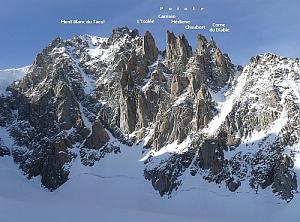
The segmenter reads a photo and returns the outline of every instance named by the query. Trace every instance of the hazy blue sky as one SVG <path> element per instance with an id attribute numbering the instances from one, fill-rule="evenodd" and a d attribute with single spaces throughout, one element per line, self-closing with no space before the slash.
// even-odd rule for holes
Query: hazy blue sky
<path id="1" fill-rule="evenodd" d="M 165 33 L 168 28 L 178 34 L 183 33 L 187 36 L 190 43 L 195 47 L 196 35 L 201 31 L 186 31 L 182 25 L 172 25 L 167 22 L 162 22 L 151 25 L 136 25 L 136 18 L 155 18 L 159 13 L 159 6 L 171 7 L 182 6 L 180 7 L 203 6 L 205 9 L 203 13 L 189 11 L 176 13 L 178 18 L 185 19 L 190 18 L 194 23 L 207 24 L 214 22 L 225 22 L 231 29 L 230 33 L 213 35 L 221 50 L 228 53 L 234 63 L 246 64 L 251 56 L 268 51 L 290 57 L 300 57 L 300 0 L 294 0 L 167 0 L 92 0 L 0 0 L 1 5 L 0 10 L 0 69 L 25 66 L 32 63 L 36 54 L 44 48 L 54 37 L 70 38 L 76 34 L 95 34 L 101 36 L 108 36 L 113 28 L 120 26 L 127 26 L 132 29 L 137 27 L 142 35 L 145 30 L 150 30 L 156 38 L 159 49 L 165 49 Z M 60 19 L 104 19 L 108 22 L 103 25 L 60 25 Z M 210 38 L 210 33 L 206 30 L 203 34 Z"/>

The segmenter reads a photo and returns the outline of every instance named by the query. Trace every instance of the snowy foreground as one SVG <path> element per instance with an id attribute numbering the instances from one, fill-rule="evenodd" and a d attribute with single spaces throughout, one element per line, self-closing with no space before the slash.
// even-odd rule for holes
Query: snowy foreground
<path id="1" fill-rule="evenodd" d="M 223 187 L 220 188 L 212 184 L 205 182 L 199 178 L 186 175 L 185 182 L 172 198 L 160 197 L 158 193 L 154 191 L 150 183 L 142 176 L 144 167 L 142 162 L 141 147 L 137 146 L 133 148 L 124 147 L 121 154 L 109 154 L 93 167 L 85 167 L 76 159 L 72 167 L 70 180 L 57 190 L 51 193 L 40 186 L 39 179 L 26 180 L 22 173 L 8 156 L 0 159 L 0 221 L 14 222 L 16 221 L 29 222 L 41 221 L 45 222 L 82 221 L 103 221 L 107 222 L 114 221 L 170 221 L 174 222 L 179 221 L 229 222 L 238 221 L 268 221 L 277 222 L 282 221 L 293 222 L 300 221 L 300 198 L 298 193 L 290 203 L 282 202 L 269 191 L 261 191 L 256 195 L 252 189 L 246 190 L 247 184 L 242 185 L 238 193 L 232 193 Z"/>

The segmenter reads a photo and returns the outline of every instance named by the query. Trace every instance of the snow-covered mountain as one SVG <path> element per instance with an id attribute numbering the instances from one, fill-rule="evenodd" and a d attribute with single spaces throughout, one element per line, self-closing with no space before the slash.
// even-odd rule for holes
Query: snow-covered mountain
<path id="1" fill-rule="evenodd" d="M 69 217 L 81 222 L 82 218 L 77 212 L 73 214 L 68 212 L 79 209 L 95 218 L 102 215 L 105 221 L 114 221 L 124 217 L 134 221 L 138 215 L 146 220 L 153 217 L 161 221 L 195 221 L 201 219 L 209 221 L 282 221 L 288 217 L 288 221 L 299 221 L 296 211 L 300 204 L 298 189 L 300 147 L 299 143 L 300 61 L 267 53 L 252 58 L 245 68 L 232 64 L 228 55 L 221 52 L 214 40 L 198 35 L 197 40 L 198 46 L 194 51 L 183 34 L 176 37 L 171 31 L 166 33 L 166 49 L 159 52 L 150 31 L 141 36 L 136 29 L 116 28 L 108 39 L 89 35 L 77 36 L 68 40 L 56 38 L 39 54 L 31 66 L 15 71 L 19 74 L 11 80 L 12 72 L 2 71 L 0 75 L 7 81 L 18 80 L 7 86 L 7 92 L 0 97 L 0 177 L 6 181 L 0 185 L 0 203 L 8 213 L 10 206 L 27 203 L 23 217 L 28 217 L 27 212 L 36 207 L 41 210 L 37 218 L 47 213 L 38 205 L 43 205 L 56 210 L 55 204 L 61 197 L 64 201 L 60 210 L 63 220 Z M 16 186 L 9 186 L 13 183 L 21 186 L 32 195 L 24 194 L 21 190 L 14 194 Z M 23 179 L 17 165 L 29 180 Z M 97 207 L 103 209 L 95 214 Z M 33 202 L 29 204 L 29 198 L 33 198 Z"/>
<path id="2" fill-rule="evenodd" d="M 23 78 L 26 74 L 28 70 L 28 67 L 24 67 L 22 68 L 16 69 L 12 69 L 0 70 L 0 94 L 5 94 L 6 92 L 6 88 L 14 81 Z"/>

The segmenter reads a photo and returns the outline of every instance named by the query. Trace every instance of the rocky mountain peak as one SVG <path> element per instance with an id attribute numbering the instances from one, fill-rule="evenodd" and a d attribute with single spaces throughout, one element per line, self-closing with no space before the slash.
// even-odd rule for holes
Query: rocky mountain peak
<path id="1" fill-rule="evenodd" d="M 233 80 L 233 76 L 236 70 L 230 59 L 227 54 L 223 54 L 219 48 L 215 44 L 211 44 L 211 42 L 208 42 L 204 36 L 198 35 L 197 39 L 198 47 L 195 53 L 189 60 L 186 67 L 187 69 L 187 76 L 189 79 L 191 84 L 191 88 L 194 93 L 197 93 L 201 84 L 205 82 L 209 84 L 212 90 L 217 91 Z"/>
<path id="2" fill-rule="evenodd" d="M 204 38 L 206 37 L 200 34 L 198 34 L 197 39 L 197 53 L 200 54 L 204 53 L 207 49 L 207 46 L 208 42 L 206 38 Z"/>
<path id="3" fill-rule="evenodd" d="M 54 38 L 50 44 L 49 46 L 53 48 L 60 44 L 62 41 L 62 40 L 59 36 L 55 38 Z"/>
<path id="4" fill-rule="evenodd" d="M 146 58 L 149 65 L 153 63 L 158 59 L 158 55 L 159 51 L 157 47 L 156 46 L 155 41 L 152 35 L 149 31 L 146 31 L 144 36 L 143 39 L 143 52 Z"/>
<path id="5" fill-rule="evenodd" d="M 113 42 L 114 44 L 116 40 L 117 41 L 121 38 L 127 35 L 128 36 L 132 38 L 134 38 L 140 35 L 139 34 L 139 33 L 137 29 L 131 30 L 127 27 L 119 27 L 115 29 L 114 28 L 111 35 L 108 40 L 108 42 L 113 44 Z"/>
<path id="6" fill-rule="evenodd" d="M 230 192 L 237 192 L 240 186 L 248 185 L 257 193 L 268 187 L 283 200 L 291 201 L 297 189 L 297 180 L 293 165 L 293 153 L 290 148 L 300 143 L 299 118 L 299 75 L 300 65 L 299 60 L 267 54 L 252 57 L 250 64 L 241 69 L 232 64 L 228 55 L 222 52 L 213 40 L 208 41 L 204 36 L 198 35 L 197 40 L 198 44 L 196 52 L 192 54 L 192 49 L 184 35 L 175 36 L 172 32 L 167 31 L 165 58 L 160 56 L 154 38 L 149 31 L 141 38 L 136 30 L 125 28 L 116 28 L 109 38 L 86 35 L 78 36 L 68 40 L 56 39 L 39 54 L 22 79 L 15 82 L 8 89 L 12 92 L 0 98 L 0 126 L 15 143 L 5 144 L 5 139 L 0 137 L 0 158 L 10 155 L 29 178 L 41 176 L 42 185 L 53 191 L 68 180 L 73 161 L 77 160 L 84 165 L 91 166 L 108 155 L 117 155 L 121 152 L 126 152 L 133 147 L 140 150 L 144 164 L 144 176 L 161 195 L 172 195 L 188 176 L 226 186 Z"/>
<path id="7" fill-rule="evenodd" d="M 179 73 L 184 71 L 188 60 L 192 55 L 192 49 L 184 35 L 181 35 L 175 36 L 173 32 L 171 32 L 167 31 L 166 39 L 167 43 L 166 50 L 166 58 L 167 66 L 174 72 L 179 74 Z"/>
<path id="8" fill-rule="evenodd" d="M 217 45 L 213 37 L 212 36 L 209 42 L 210 46 L 213 48 L 217 48 Z"/>

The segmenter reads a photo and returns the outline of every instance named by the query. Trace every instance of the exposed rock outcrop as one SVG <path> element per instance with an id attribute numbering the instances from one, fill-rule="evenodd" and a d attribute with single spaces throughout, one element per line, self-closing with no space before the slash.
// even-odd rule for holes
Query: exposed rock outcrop
<path id="1" fill-rule="evenodd" d="M 155 41 L 152 35 L 149 31 L 146 31 L 144 36 L 143 39 L 143 53 L 149 65 L 155 62 L 158 58 L 158 52 L 159 52 L 156 46 Z"/>
<path id="2" fill-rule="evenodd" d="M 154 127 L 154 133 L 149 141 L 148 145 L 152 146 L 157 150 L 161 149 L 164 146 L 175 141 L 179 144 L 184 141 L 187 137 L 191 129 L 191 122 L 193 118 L 193 113 L 192 104 L 188 101 L 180 105 L 171 107 L 167 112 L 160 116 Z"/>
<path id="3" fill-rule="evenodd" d="M 279 155 L 279 156 L 273 170 L 274 176 L 274 181 L 272 185 L 272 190 L 284 199 L 285 199 L 289 201 L 292 199 L 294 194 L 297 189 L 297 183 L 296 174 L 291 170 L 293 166 L 293 162 L 291 158 L 289 156 L 282 154 L 284 155 Z"/>
<path id="4" fill-rule="evenodd" d="M 103 127 L 100 121 L 98 120 L 96 120 L 93 124 L 91 133 L 87 138 L 84 144 L 85 147 L 91 149 L 99 149 L 109 141 L 109 136 Z"/>
<path id="5" fill-rule="evenodd" d="M 197 95 L 196 115 L 196 127 L 198 130 L 206 126 L 213 117 L 215 112 L 216 112 L 215 109 L 211 96 L 208 90 L 205 85 L 201 85 L 201 87 L 198 92 Z"/>
<path id="6" fill-rule="evenodd" d="M 188 60 L 192 55 L 192 49 L 184 35 L 180 35 L 176 37 L 173 32 L 171 32 L 167 31 L 167 36 L 166 57 L 165 55 L 167 67 L 171 69 L 174 74 L 180 74 L 185 71 L 185 64 L 186 66 Z"/>
<path id="7" fill-rule="evenodd" d="M 171 94 L 174 96 L 178 96 L 182 94 L 184 90 L 188 85 L 188 79 L 184 76 L 177 75 L 173 75 L 171 85 Z"/>
<path id="8" fill-rule="evenodd" d="M 0 146 L 0 157 L 6 156 L 11 154 L 10 153 L 9 149 L 5 146 Z"/>

